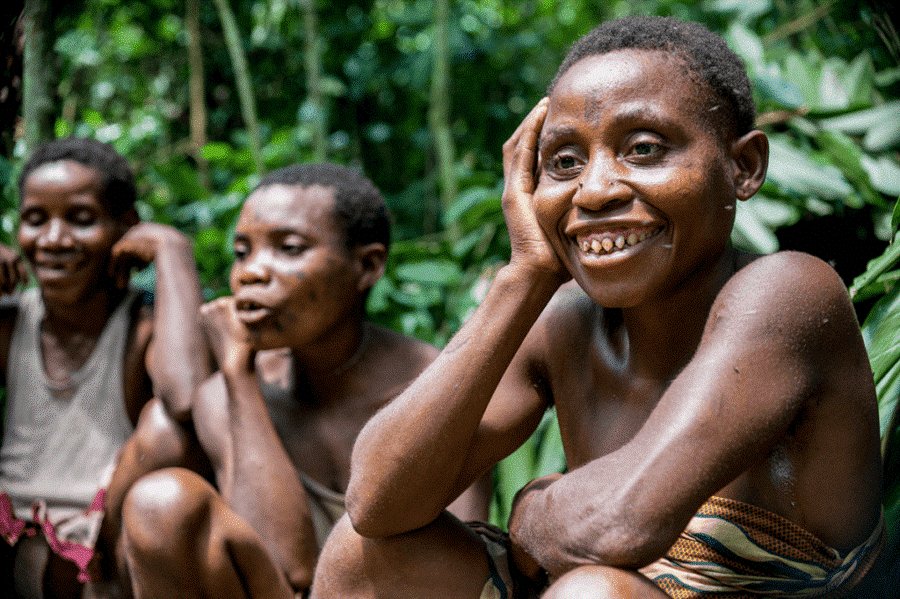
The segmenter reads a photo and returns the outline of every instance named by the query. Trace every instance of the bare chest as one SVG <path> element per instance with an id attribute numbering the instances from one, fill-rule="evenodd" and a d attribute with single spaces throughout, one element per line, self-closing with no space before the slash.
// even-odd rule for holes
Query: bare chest
<path id="1" fill-rule="evenodd" d="M 296 470 L 337 492 L 343 493 L 348 483 L 351 451 L 357 435 L 374 411 L 360 407 L 364 402 L 350 398 L 336 404 L 322 405 L 277 399 L 266 401 L 270 417 Z"/>
<path id="2" fill-rule="evenodd" d="M 561 434 L 569 468 L 573 468 L 617 450 L 633 438 L 647 420 L 665 389 L 665 382 L 636 379 L 621 379 L 612 375 L 604 368 L 585 360 L 580 369 L 562 369 L 554 375 L 554 396 Z"/>

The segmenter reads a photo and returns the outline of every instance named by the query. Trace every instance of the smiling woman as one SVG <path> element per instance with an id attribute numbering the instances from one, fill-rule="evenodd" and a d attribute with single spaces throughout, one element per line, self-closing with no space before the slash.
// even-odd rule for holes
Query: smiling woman
<path id="1" fill-rule="evenodd" d="M 696 86 L 681 57 L 666 52 L 623 49 L 586 57 L 574 63 L 555 80 L 542 127 L 538 151 L 538 179 L 534 194 L 537 218 L 560 258 L 585 291 L 596 301 L 607 307 L 626 307 L 644 301 L 650 289 L 659 301 L 667 301 L 666 293 L 676 290 L 688 274 L 718 259 L 732 260 L 721 252 L 728 243 L 736 200 L 750 198 L 758 187 L 746 182 L 761 181 L 765 171 L 766 138 L 757 130 L 731 143 L 731 152 L 722 151 L 721 132 L 695 116 L 697 106 L 709 104 L 710 88 Z"/>
<path id="2" fill-rule="evenodd" d="M 849 589 L 876 560 L 883 531 L 875 393 L 862 339 L 845 289 L 831 267 L 810 255 L 787 252 L 762 257 L 738 251 L 729 243 L 736 202 L 752 197 L 764 183 L 768 155 L 766 134 L 752 128 L 753 104 L 745 68 L 721 38 L 701 26 L 671 18 L 633 17 L 604 22 L 574 45 L 549 91 L 504 145 L 504 212 L 513 251 L 479 306 L 436 359 L 409 388 L 368 422 L 355 444 L 347 515 L 330 536 L 316 571 L 315 597 L 435 596 L 450 597 L 694 597 L 706 592 L 744 597 L 746 589 L 777 589 L 786 596 L 842 585 Z M 568 471 L 535 479 L 515 496 L 507 536 L 460 524 L 442 512 L 457 491 L 525 442 L 550 406 L 555 407 Z M 770 535 L 771 522 L 778 538 L 762 545 L 791 556 L 812 537 L 823 549 L 813 573 L 753 562 L 754 539 Z M 744 512 L 755 514 L 746 537 L 732 532 Z M 708 543 L 726 548 L 709 566 Z"/>
<path id="3" fill-rule="evenodd" d="M 195 316 L 201 296 L 189 240 L 166 225 L 138 222 L 133 174 L 126 160 L 109 145 L 91 139 L 65 138 L 42 145 L 24 166 L 20 180 L 20 219 L 17 235 L 22 257 L 10 248 L 0 247 L 0 289 L 9 294 L 0 308 L 0 379 L 7 386 L 8 394 L 0 456 L 0 531 L 10 547 L 0 553 L 0 587 L 22 589 L 25 596 L 40 596 L 41 587 L 52 591 L 51 597 L 73 597 L 102 568 L 112 589 L 121 583 L 111 562 L 118 543 L 120 507 L 126 489 L 140 476 L 164 464 L 181 463 L 180 443 L 186 436 L 173 419 L 188 416 L 195 388 L 208 372 L 208 357 Z M 132 268 L 154 263 L 157 283 L 153 297 L 129 286 Z M 30 266 L 38 286 L 14 293 L 27 279 L 21 259 Z M 99 564 L 105 558 L 104 566 L 87 571 L 89 563 Z"/>
<path id="4" fill-rule="evenodd" d="M 124 218 L 115 218 L 107 209 L 103 200 L 101 176 L 97 170 L 73 160 L 63 160 L 39 166 L 24 179 L 23 192 L 20 208 L 19 244 L 45 294 L 63 294 L 73 305 L 85 301 L 99 289 L 114 288 L 110 262 L 112 247 L 137 220 L 136 212 L 129 211 Z"/>

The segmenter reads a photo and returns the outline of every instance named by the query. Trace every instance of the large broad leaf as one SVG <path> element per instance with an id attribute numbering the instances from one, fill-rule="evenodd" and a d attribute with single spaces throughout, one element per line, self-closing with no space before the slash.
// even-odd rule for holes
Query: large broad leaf
<path id="1" fill-rule="evenodd" d="M 774 75 L 767 73 L 759 73 L 754 78 L 754 87 L 763 97 L 786 109 L 798 109 L 805 105 L 805 99 L 802 90 L 794 83 L 778 75 Z"/>
<path id="2" fill-rule="evenodd" d="M 825 75 L 820 66 L 821 57 L 817 52 L 812 56 L 804 56 L 792 51 L 786 58 L 784 64 L 784 78 L 793 84 L 798 86 L 803 95 L 805 106 L 826 106 L 833 103 L 838 107 L 845 106 L 843 98 L 834 98 L 837 93 L 829 83 L 832 78 Z M 827 83 L 821 85 L 823 78 Z"/>
<path id="3" fill-rule="evenodd" d="M 731 23 L 725 36 L 730 46 L 744 61 L 750 73 L 761 72 L 765 66 L 764 57 L 765 53 L 761 38 L 750 30 L 735 18 Z M 767 5 L 770 0 L 763 0 Z M 744 4 L 753 4 L 751 3 L 741 2 Z"/>
<path id="4" fill-rule="evenodd" d="M 775 182 L 781 187 L 802 195 L 808 195 L 830 200 L 841 200 L 853 194 L 854 190 L 839 169 L 833 166 L 815 162 L 802 152 L 792 147 L 779 137 L 771 136 L 770 141 L 770 157 L 767 178 Z"/>
<path id="5" fill-rule="evenodd" d="M 418 262 L 400 264 L 396 271 L 396 277 L 401 280 L 425 284 L 445 286 L 458 284 L 462 278 L 462 272 L 458 264 L 449 260 L 427 260 Z"/>
<path id="6" fill-rule="evenodd" d="M 882 125 L 871 128 L 866 134 L 863 139 L 863 145 L 869 152 L 879 152 L 888 150 L 897 147 L 900 143 L 900 111 L 899 109 L 892 119 L 886 120 Z"/>
<path id="7" fill-rule="evenodd" d="M 757 203 L 750 203 L 743 205 L 739 205 L 735 217 L 734 226 L 732 230 L 732 240 L 735 246 L 748 251 L 764 254 L 775 252 L 779 246 L 779 242 L 772 229 L 766 226 L 763 221 Z"/>
<path id="8" fill-rule="evenodd" d="M 886 250 L 882 255 L 870 261 L 865 272 L 855 278 L 850 289 L 851 296 L 856 298 L 858 294 L 863 293 L 868 286 L 874 283 L 883 275 L 893 268 L 900 259 L 900 244 L 895 237 L 894 241 Z"/>
<path id="9" fill-rule="evenodd" d="M 893 196 L 900 196 L 900 166 L 895 159 L 885 156 L 877 158 L 867 155 L 862 155 L 860 162 L 861 166 L 867 173 L 873 187 L 882 193 Z"/>
<path id="10" fill-rule="evenodd" d="M 879 413 L 882 437 L 886 442 L 889 425 L 895 410 L 900 392 L 900 288 L 895 288 L 876 303 L 862 327 L 862 331 L 871 363 L 879 401 Z"/>
<path id="11" fill-rule="evenodd" d="M 822 119 L 818 122 L 824 129 L 835 129 L 851 135 L 867 134 L 870 130 L 888 127 L 900 121 L 900 101 L 894 101 L 879 106 L 852 112 L 838 116 Z"/>
<path id="12" fill-rule="evenodd" d="M 442 221 L 445 227 L 447 227 L 458 222 L 466 213 L 478 206 L 487 204 L 493 207 L 499 205 L 502 189 L 479 186 L 473 186 L 461 192 L 455 200 L 445 211 L 442 217 Z"/>
<path id="13" fill-rule="evenodd" d="M 898 400 L 900 396 L 900 286 L 879 300 L 862 327 L 874 375 L 878 400 L 882 453 L 884 458 L 886 487 L 883 499 L 887 524 L 890 538 L 895 539 L 900 532 L 900 422 Z"/>
<path id="14" fill-rule="evenodd" d="M 367 298 L 366 307 L 368 314 L 376 314 L 385 311 L 389 306 L 389 297 L 397 291 L 390 279 L 386 277 L 381 277 L 371 289 Z"/>

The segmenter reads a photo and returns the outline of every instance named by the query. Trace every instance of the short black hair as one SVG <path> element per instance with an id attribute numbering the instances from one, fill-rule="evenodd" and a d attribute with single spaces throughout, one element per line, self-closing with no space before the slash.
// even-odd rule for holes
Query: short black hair
<path id="1" fill-rule="evenodd" d="M 23 191 L 26 179 L 34 170 L 45 164 L 65 160 L 72 160 L 97 171 L 100 176 L 100 199 L 109 214 L 118 219 L 135 206 L 137 195 L 134 174 L 127 160 L 109 144 L 88 138 L 74 137 L 66 137 L 46 142 L 37 148 L 25 163 L 18 182 L 20 196 Z"/>
<path id="2" fill-rule="evenodd" d="M 363 174 L 346 166 L 330 163 L 302 163 L 284 167 L 266 174 L 260 181 L 256 188 L 279 184 L 293 186 L 308 187 L 316 185 L 332 189 L 335 200 L 335 214 L 344 228 L 345 239 L 348 249 L 358 246 L 376 242 L 381 243 L 387 248 L 390 242 L 390 216 L 383 196 L 374 184 Z"/>
<path id="3" fill-rule="evenodd" d="M 750 82 L 743 61 L 730 49 L 722 38 L 701 24 L 682 21 L 673 17 L 629 16 L 602 23 L 574 43 L 559 68 L 548 89 L 548 96 L 561 77 L 577 62 L 586 57 L 627 49 L 664 51 L 675 55 L 684 60 L 689 70 L 698 76 L 706 83 L 713 94 L 725 102 L 728 108 L 727 121 L 717 121 L 718 126 L 737 137 L 753 130 L 756 114 Z"/>

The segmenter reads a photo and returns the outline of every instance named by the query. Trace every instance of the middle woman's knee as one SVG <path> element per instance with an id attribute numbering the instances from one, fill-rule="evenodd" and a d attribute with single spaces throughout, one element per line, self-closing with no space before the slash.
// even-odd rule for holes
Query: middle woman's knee
<path id="1" fill-rule="evenodd" d="M 203 531 L 207 530 L 211 512 L 220 500 L 214 488 L 204 479 L 192 471 L 180 468 L 170 468 L 152 472 L 139 479 L 127 492 L 122 510 L 123 539 L 132 551 L 147 553 L 171 553 L 172 549 L 195 544 Z"/>
<path id="2" fill-rule="evenodd" d="M 348 586 L 356 586 L 365 569 L 365 559 L 363 546 L 364 540 L 353 528 L 348 516 L 344 515 L 335 524 L 327 538 L 318 558 L 314 575 L 313 588 L 318 589 L 320 593 L 314 593 L 312 597 L 353 596 L 349 592 Z M 331 593 L 339 590 L 343 594 L 332 595 Z"/>

